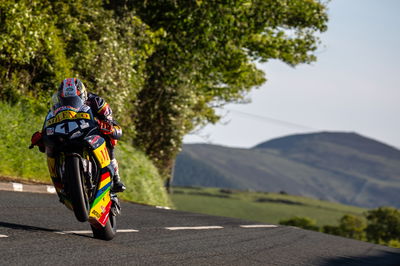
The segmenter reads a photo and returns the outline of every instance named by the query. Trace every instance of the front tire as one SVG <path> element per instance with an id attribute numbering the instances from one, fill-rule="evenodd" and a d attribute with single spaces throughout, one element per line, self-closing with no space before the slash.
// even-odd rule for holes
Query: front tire
<path id="1" fill-rule="evenodd" d="M 89 206 L 87 198 L 84 192 L 83 184 L 82 179 L 82 174 L 80 164 L 80 159 L 75 156 L 67 156 L 65 162 L 65 168 L 66 174 L 68 181 L 68 187 L 69 193 L 73 207 L 74 214 L 78 221 L 83 222 L 88 221 L 89 216 L 88 214 Z"/>
<path id="2" fill-rule="evenodd" d="M 102 227 L 98 228 L 91 225 L 92 230 L 94 238 L 95 238 L 108 241 L 113 239 L 116 233 L 117 224 L 116 223 L 116 217 L 110 213 L 110 215 L 105 227 Z"/>

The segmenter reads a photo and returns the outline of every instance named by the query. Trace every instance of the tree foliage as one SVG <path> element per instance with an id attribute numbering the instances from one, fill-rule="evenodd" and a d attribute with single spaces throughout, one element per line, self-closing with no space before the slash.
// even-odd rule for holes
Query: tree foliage
<path id="1" fill-rule="evenodd" d="M 359 240 L 363 240 L 365 239 L 365 235 L 366 221 L 361 217 L 356 216 L 347 214 L 342 217 L 339 221 L 339 226 L 324 226 L 323 228 L 323 232 L 326 233 L 355 239 Z"/>
<path id="2" fill-rule="evenodd" d="M 0 99 L 14 102 L 27 95 L 46 101 L 62 79 L 73 76 L 81 78 L 90 90 L 103 96 L 111 103 L 116 114 L 132 137 L 134 132 L 134 127 L 131 116 L 126 114 L 132 113 L 134 108 L 132 103 L 143 85 L 146 76 L 145 71 L 145 60 L 152 52 L 153 47 L 157 40 L 158 33 L 152 31 L 136 16 L 132 12 L 128 12 L 123 16 L 115 16 L 114 12 L 103 7 L 103 2 L 99 0 L 47 1 L 32 0 L 11 1 L 7 0 L 0 3 L 1 20 L 0 27 Z"/>
<path id="3" fill-rule="evenodd" d="M 265 83 L 265 75 L 257 66 L 257 62 L 267 62 L 273 58 L 294 66 L 301 63 L 310 63 L 316 59 L 313 53 L 318 45 L 318 33 L 327 30 L 326 3 L 316 0 L 246 0 L 232 1 L 169 0 L 151 1 L 127 0 L 19 0 L 2 0 L 0 6 L 0 99 L 15 102 L 20 98 L 30 96 L 41 100 L 49 96 L 63 78 L 73 76 L 81 78 L 89 89 L 104 96 L 111 104 L 129 137 L 152 158 L 164 176 L 168 176 L 174 159 L 181 145 L 183 136 L 192 130 L 209 122 L 215 123 L 219 118 L 214 109 L 230 102 L 242 102 L 248 91 Z"/>
<path id="4" fill-rule="evenodd" d="M 379 208 L 370 210 L 365 213 L 364 217 L 360 217 L 351 215 L 344 215 L 340 220 L 338 226 L 330 226 L 332 225 L 323 226 L 323 232 L 326 233 L 361 240 L 366 240 L 373 243 L 382 244 L 394 247 L 400 247 L 400 210 L 390 207 L 381 207 Z"/>
<path id="5" fill-rule="evenodd" d="M 266 62 L 271 59 L 279 59 L 293 66 L 302 63 L 314 62 L 315 57 L 312 53 L 317 47 L 318 39 L 315 33 L 325 31 L 327 19 L 326 6 L 319 1 L 303 0 L 204 1 L 184 0 L 138 1 L 121 0 L 118 11 L 123 13 L 122 6 L 127 10 L 134 10 L 153 31 L 163 29 L 165 34 L 147 61 L 147 79 L 144 87 L 138 96 L 137 121 L 137 134 L 136 143 L 144 149 L 167 176 L 173 160 L 180 147 L 183 136 L 195 128 L 209 122 L 215 123 L 219 118 L 214 109 L 227 103 L 241 101 L 249 90 L 262 84 L 266 80 L 262 71 L 257 68 L 256 61 Z"/>
<path id="6" fill-rule="evenodd" d="M 368 221 L 368 224 L 366 228 L 366 234 L 368 241 L 379 243 L 387 243 L 391 241 L 391 240 L 400 242 L 400 211 L 394 208 L 390 207 L 382 207 L 375 209 L 371 210 L 366 213 L 366 217 Z"/>
<path id="7" fill-rule="evenodd" d="M 71 64 L 67 61 L 59 31 L 56 27 L 49 6 L 39 1 L 33 1 L 25 0 L 17 1 L 8 0 L 0 2 L 0 98 L 16 103 L 21 95 L 31 94 L 38 95 L 40 91 L 44 90 L 49 87 L 53 87 L 55 80 L 61 79 L 64 73 L 70 74 Z"/>

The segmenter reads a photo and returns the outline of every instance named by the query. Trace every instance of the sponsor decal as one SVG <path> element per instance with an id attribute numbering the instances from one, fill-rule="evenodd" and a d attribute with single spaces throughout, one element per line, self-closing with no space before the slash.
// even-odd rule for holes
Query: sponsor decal
<path id="1" fill-rule="evenodd" d="M 101 218 L 100 216 L 99 222 L 104 226 L 106 223 L 108 219 L 111 207 L 111 202 L 110 200 L 105 208 L 105 212 L 103 212 Z"/>
<path id="2" fill-rule="evenodd" d="M 91 117 L 89 113 L 77 112 L 69 110 L 67 110 L 59 113 L 54 117 L 47 120 L 46 122 L 46 126 L 49 126 L 62 121 L 66 120 L 83 119 L 87 119 L 87 120 L 91 119 Z"/>
<path id="3" fill-rule="evenodd" d="M 96 210 L 93 210 L 92 213 L 95 217 L 97 217 L 98 220 L 101 216 Z"/>
<path id="4" fill-rule="evenodd" d="M 90 140 L 90 144 L 94 146 L 98 141 L 100 138 L 100 137 L 101 136 L 97 135 L 95 136 Z"/>
<path id="5" fill-rule="evenodd" d="M 79 111 L 75 108 L 70 106 L 62 106 L 58 108 L 53 112 L 54 114 L 55 115 L 62 111 L 67 110 Z"/>
<path id="6" fill-rule="evenodd" d="M 46 131 L 46 135 L 50 135 L 48 136 L 53 135 L 54 135 L 54 128 L 47 128 Z"/>
<path id="7" fill-rule="evenodd" d="M 85 129 L 89 127 L 89 123 L 88 123 L 84 120 L 80 120 L 80 125 L 81 129 Z"/>
<path id="8" fill-rule="evenodd" d="M 86 105 L 82 105 L 82 106 L 79 111 L 86 112 L 90 109 L 90 107 Z"/>
<path id="9" fill-rule="evenodd" d="M 76 138 L 82 135 L 83 133 L 80 131 L 76 131 L 78 132 L 73 133 L 71 137 L 71 139 Z"/>

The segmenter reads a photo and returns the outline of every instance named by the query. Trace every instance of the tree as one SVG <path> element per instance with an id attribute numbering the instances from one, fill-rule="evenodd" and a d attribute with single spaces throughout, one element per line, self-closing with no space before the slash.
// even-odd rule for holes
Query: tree
<path id="1" fill-rule="evenodd" d="M 133 0 L 59 0 L 55 1 L 23 0 L 19 1 L 5 0 L 0 2 L 0 99 L 16 102 L 19 97 L 44 95 L 48 98 L 50 94 L 67 75 L 81 78 L 93 92 L 110 95 L 110 100 L 122 123 L 134 143 L 149 155 L 164 177 L 168 177 L 176 155 L 179 151 L 183 136 L 192 130 L 207 123 L 216 123 L 219 118 L 214 109 L 230 102 L 240 102 L 244 100 L 248 91 L 263 84 L 266 80 L 263 72 L 257 68 L 256 62 L 266 62 L 271 59 L 277 59 L 293 66 L 302 63 L 310 63 L 316 59 L 313 53 L 317 47 L 318 41 L 317 33 L 325 31 L 327 21 L 326 4 L 317 0 L 228 0 L 222 1 L 176 0 L 145 1 Z"/>
<path id="2" fill-rule="evenodd" d="M 101 0 L 60 0 L 54 1 L 24 0 L 18 1 L 6 0 L 0 2 L 0 99 L 11 102 L 15 102 L 24 97 L 32 97 L 42 102 L 47 102 L 51 95 L 58 86 L 60 81 L 67 77 L 78 77 L 82 79 L 90 91 L 103 95 L 112 105 L 119 122 L 123 125 L 125 133 L 132 139 L 135 132 L 132 116 L 135 108 L 133 103 L 145 80 L 145 61 L 151 53 L 160 33 L 151 31 L 147 25 L 131 12 L 127 12 L 122 16 L 116 16 L 112 10 L 105 9 Z"/>
<path id="3" fill-rule="evenodd" d="M 310 63 L 316 59 L 312 52 L 317 48 L 318 40 L 316 33 L 326 31 L 327 17 L 325 4 L 316 0 L 254 0 L 228 1 L 174 0 L 150 1 L 119 0 L 110 2 L 109 8 L 116 10 L 118 15 L 134 9 L 141 19 L 154 31 L 162 29 L 165 33 L 156 47 L 154 53 L 148 58 L 146 66 L 147 76 L 143 90 L 138 93 L 136 119 L 137 135 L 135 141 L 154 161 L 164 176 L 168 176 L 175 157 L 181 146 L 183 136 L 195 128 L 210 122 L 215 123 L 219 118 L 214 109 L 230 102 L 239 102 L 243 100 L 247 92 L 265 82 L 264 73 L 256 67 L 255 61 L 266 62 L 271 59 L 281 60 L 292 66 L 302 63 Z"/>
<path id="4" fill-rule="evenodd" d="M 368 221 L 368 224 L 366 230 L 366 234 L 368 241 L 378 243 L 387 243 L 392 240 L 395 241 L 400 241 L 400 211 L 394 208 L 390 207 L 381 207 L 376 209 L 371 210 L 366 213 L 366 217 Z"/>
<path id="5" fill-rule="evenodd" d="M 71 65 L 67 60 L 63 44 L 55 24 L 54 18 L 51 14 L 49 6 L 41 1 L 32 1 L 28 0 L 14 1 L 7 0 L 0 3 L 0 99 L 15 102 L 23 95 L 32 95 L 39 96 L 41 91 L 45 91 L 54 86 L 55 81 L 61 78 L 61 73 L 70 73 Z"/>
<path id="6" fill-rule="evenodd" d="M 301 217 L 297 216 L 289 219 L 279 221 L 279 224 L 283 225 L 299 227 L 307 230 L 319 231 L 319 227 L 317 226 L 315 221 L 307 217 Z"/>
<path id="7" fill-rule="evenodd" d="M 324 226 L 323 228 L 323 232 L 326 233 L 355 239 L 360 240 L 364 240 L 365 238 L 365 232 L 366 224 L 365 220 L 360 217 L 358 217 L 353 215 L 345 214 L 339 221 L 339 226 Z"/>
<path id="8" fill-rule="evenodd" d="M 340 220 L 339 225 L 340 235 L 346 237 L 355 239 L 359 240 L 363 240 L 365 236 L 365 232 L 364 231 L 366 227 L 366 223 L 364 219 L 361 218 L 363 217 L 358 217 L 353 215 L 345 214 Z"/>
<path id="9" fill-rule="evenodd" d="M 133 104 L 138 92 L 142 89 L 145 78 L 144 68 L 147 57 L 152 53 L 153 47 L 157 40 L 158 33 L 152 31 L 132 12 L 127 12 L 122 16 L 116 16 L 114 11 L 105 8 L 102 0 L 59 0 L 51 2 L 53 12 L 58 13 L 57 20 L 57 27 L 63 30 L 61 35 L 66 44 L 65 49 L 69 59 L 72 63 L 72 71 L 74 75 L 81 78 L 89 89 L 103 96 L 111 104 L 117 119 L 124 128 L 124 135 L 130 138 L 135 134 L 135 130 L 132 119 L 135 108 Z"/>

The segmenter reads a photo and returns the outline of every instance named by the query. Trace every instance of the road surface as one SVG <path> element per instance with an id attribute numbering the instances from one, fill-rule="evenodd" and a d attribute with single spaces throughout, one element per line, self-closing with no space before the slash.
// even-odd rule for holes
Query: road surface
<path id="1" fill-rule="evenodd" d="M 400 265 L 400 249 L 396 249 L 295 228 L 262 224 L 230 218 L 218 217 L 161 209 L 129 203 L 122 203 L 122 214 L 118 218 L 119 231 L 114 240 L 108 242 L 92 238 L 89 224 L 77 222 L 72 213 L 59 203 L 56 195 L 52 194 L 0 191 L 0 208 L 2 212 L 0 219 L 0 265 L 108 265 L 112 264 L 123 265 Z"/>

